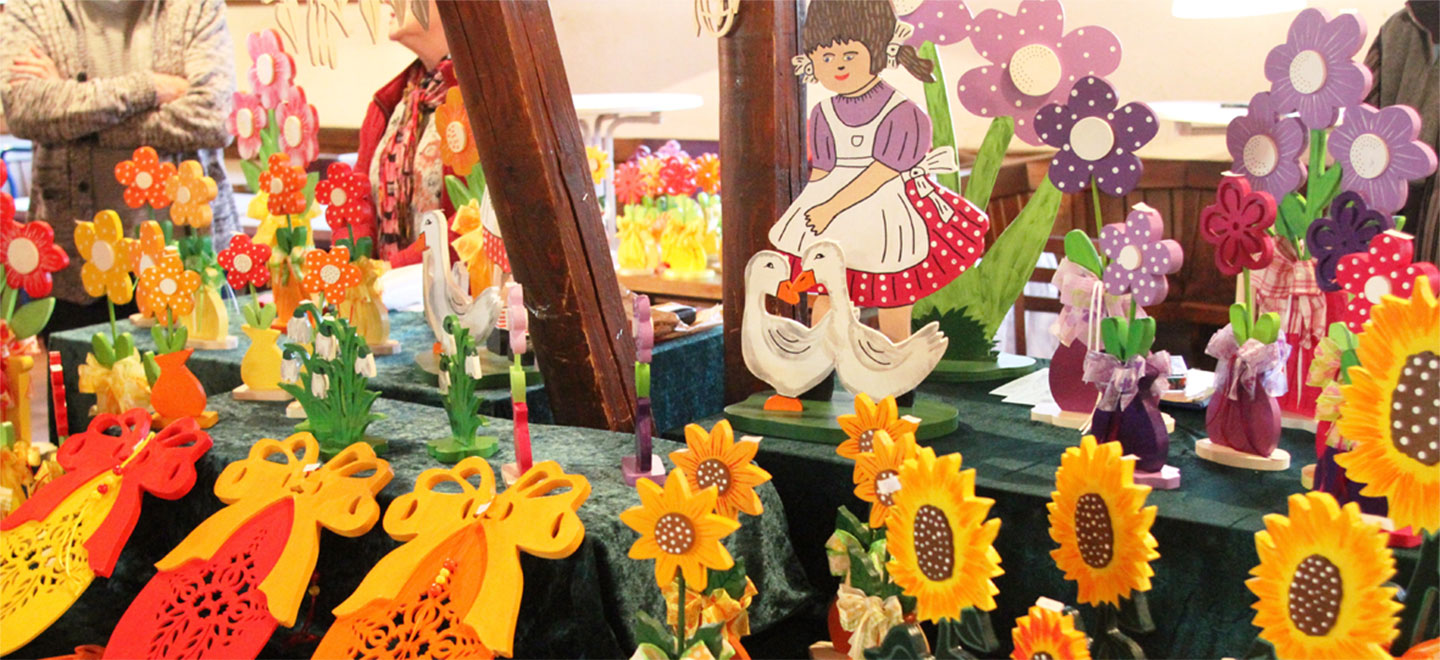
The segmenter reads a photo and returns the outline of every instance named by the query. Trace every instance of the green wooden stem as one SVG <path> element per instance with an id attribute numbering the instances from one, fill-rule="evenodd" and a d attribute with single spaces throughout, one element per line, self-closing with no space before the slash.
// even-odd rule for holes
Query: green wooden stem
<path id="1" fill-rule="evenodd" d="M 0 312 L 3 312 L 3 319 L 8 323 L 12 320 L 18 297 L 18 290 L 9 288 L 7 284 L 0 283 L 0 291 L 4 291 L 0 295 Z"/>
<path id="2" fill-rule="evenodd" d="M 106 299 L 112 342 L 118 340 L 118 333 L 116 321 L 116 316 L 114 303 L 107 294 Z"/>
<path id="3" fill-rule="evenodd" d="M 686 628 L 685 613 L 685 601 L 687 593 L 687 588 L 683 570 L 677 570 L 678 586 L 677 608 L 678 612 L 677 632 L 676 636 L 677 642 L 676 658 L 681 658 L 685 649 Z"/>
<path id="4" fill-rule="evenodd" d="M 1104 226 L 1102 217 L 1101 204 L 1099 189 L 1094 177 L 1092 175 L 1091 180 L 1092 205 L 1093 205 L 1097 231 Z"/>
<path id="5" fill-rule="evenodd" d="M 1246 308 L 1246 313 L 1250 323 L 1253 326 L 1256 320 L 1253 292 L 1250 269 L 1243 269 L 1242 274 Z"/>

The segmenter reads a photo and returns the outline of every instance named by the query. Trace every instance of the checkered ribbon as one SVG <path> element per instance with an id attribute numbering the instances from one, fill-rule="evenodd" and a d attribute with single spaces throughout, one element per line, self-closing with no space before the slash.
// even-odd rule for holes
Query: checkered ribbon
<path id="1" fill-rule="evenodd" d="M 1273 261 L 1268 267 L 1256 273 L 1258 277 L 1254 280 L 1257 315 L 1272 312 L 1279 314 L 1284 324 L 1283 332 L 1299 336 L 1302 349 L 1308 352 L 1324 334 L 1326 330 L 1324 322 L 1326 311 L 1324 292 L 1318 286 L 1313 259 L 1299 260 L 1284 250 L 1277 250 Z"/>

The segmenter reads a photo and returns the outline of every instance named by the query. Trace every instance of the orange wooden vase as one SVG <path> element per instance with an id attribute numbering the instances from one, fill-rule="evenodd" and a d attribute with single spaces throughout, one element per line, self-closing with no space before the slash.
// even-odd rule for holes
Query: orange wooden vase
<path id="1" fill-rule="evenodd" d="M 284 330 L 298 305 L 303 301 L 305 297 L 301 287 L 301 274 L 296 270 L 289 268 L 287 264 L 281 264 L 271 267 L 271 283 L 273 294 L 273 301 L 277 309 L 277 313 L 271 327 L 277 329 Z"/>
<path id="2" fill-rule="evenodd" d="M 155 411 L 164 419 L 171 420 L 187 417 L 199 418 L 205 412 L 206 396 L 203 386 L 198 379 L 188 368 L 186 362 L 194 349 L 183 349 L 177 352 L 154 356 L 160 368 L 160 374 L 152 389 L 151 403 Z"/>

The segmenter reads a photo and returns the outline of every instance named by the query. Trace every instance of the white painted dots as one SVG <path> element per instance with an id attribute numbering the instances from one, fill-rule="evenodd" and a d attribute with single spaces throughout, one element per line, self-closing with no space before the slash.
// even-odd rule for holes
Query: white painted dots
<path id="1" fill-rule="evenodd" d="M 1343 586 L 1339 570 L 1329 559 L 1317 554 L 1312 554 L 1300 562 L 1289 586 L 1288 604 L 1290 621 L 1298 630 L 1310 636 L 1324 636 L 1335 626 L 1343 594 Z"/>
<path id="2" fill-rule="evenodd" d="M 1392 403 L 1390 413 L 1392 443 L 1398 452 L 1428 467 L 1440 464 L 1440 400 L 1440 356 L 1428 350 L 1408 356 L 1392 395 Z"/>
<path id="3" fill-rule="evenodd" d="M 658 520 L 655 527 L 655 539 L 660 548 L 668 554 L 677 555 L 683 554 L 690 550 L 696 540 L 696 532 L 693 523 L 686 517 L 678 513 L 667 513 Z"/>
<path id="4" fill-rule="evenodd" d="M 715 486 L 719 495 L 724 496 L 732 484 L 732 479 L 729 467 L 722 460 L 712 458 L 701 462 L 697 469 L 696 474 L 698 485 L 703 489 L 711 486 Z"/>
<path id="5" fill-rule="evenodd" d="M 886 481 L 896 478 L 899 474 L 894 470 L 887 469 L 879 472 L 875 475 L 874 484 L 877 500 L 886 507 L 890 507 L 894 506 L 893 493 L 895 492 L 885 485 Z"/>
<path id="6" fill-rule="evenodd" d="M 1086 564 L 1094 568 L 1103 568 L 1111 562 L 1114 554 L 1114 535 L 1110 516 L 1104 498 L 1095 493 L 1085 493 L 1078 498 L 1075 516 L 1077 546 L 1082 559 Z"/>
<path id="7" fill-rule="evenodd" d="M 927 579 L 937 582 L 947 580 L 953 575 L 955 560 L 954 538 L 948 518 L 942 510 L 929 504 L 920 506 L 916 514 L 912 531 L 917 563 L 920 570 Z"/>
<path id="8" fill-rule="evenodd" d="M 875 435 L 875 429 L 868 429 L 857 437 L 858 450 L 862 453 L 868 453 L 873 452 L 873 439 Z"/>

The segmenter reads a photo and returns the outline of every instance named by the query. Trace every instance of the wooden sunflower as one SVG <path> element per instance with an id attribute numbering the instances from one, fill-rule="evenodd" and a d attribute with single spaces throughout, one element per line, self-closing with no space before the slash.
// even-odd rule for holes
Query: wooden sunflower
<path id="1" fill-rule="evenodd" d="M 1355 502 L 1340 507 L 1329 493 L 1311 492 L 1289 497 L 1288 517 L 1273 513 L 1264 517 L 1266 529 L 1255 533 L 1259 561 L 1246 585 L 1258 596 L 1253 623 L 1262 630 L 1259 636 L 1272 644 L 1278 657 L 1294 660 L 1329 658 L 1390 658 L 1385 648 L 1397 635 L 1399 603 L 1394 600 L 1395 589 L 1382 586 L 1394 573 L 1394 558 L 1377 526 L 1364 523 Z"/>
<path id="2" fill-rule="evenodd" d="M 669 456 L 673 463 L 684 472 L 692 490 L 699 491 L 714 486 L 718 494 L 716 510 L 718 514 L 734 519 L 742 512 L 756 517 L 763 512 L 763 505 L 754 488 L 772 479 L 769 473 L 753 463 L 758 447 L 759 439 L 745 439 L 735 442 L 731 425 L 727 420 L 722 420 L 708 433 L 700 425 L 690 424 L 685 429 L 687 449 L 671 452 Z"/>
<path id="3" fill-rule="evenodd" d="M 1071 616 L 1040 605 L 1030 607 L 1027 615 L 1018 618 L 1012 636 L 1014 648 L 1010 657 L 1014 660 L 1089 660 L 1088 640 L 1084 633 L 1076 630 Z"/>
<path id="4" fill-rule="evenodd" d="M 884 431 L 894 438 L 907 433 L 914 434 L 920 426 L 911 418 L 903 418 L 898 415 L 898 408 L 894 397 L 886 397 L 877 404 L 867 394 L 861 393 L 855 396 L 855 413 L 838 416 L 837 421 L 848 438 L 837 447 L 837 452 L 840 456 L 853 460 L 857 459 L 860 454 L 872 452 L 874 445 L 873 439 L 877 431 Z"/>
<path id="5" fill-rule="evenodd" d="M 993 503 L 993 499 L 977 497 L 974 490 L 975 470 L 961 470 L 962 457 L 956 452 L 937 459 L 932 448 L 919 448 L 914 459 L 904 462 L 899 477 L 904 486 L 895 494 L 888 524 L 887 546 L 892 556 L 887 566 L 892 579 L 906 594 L 916 598 L 916 616 L 921 620 L 938 621 L 943 618 L 958 618 L 963 608 L 972 607 L 988 611 L 995 609 L 994 595 L 999 592 L 991 579 L 1002 574 L 999 553 L 992 547 L 1000 526 L 1000 519 L 985 519 Z"/>
<path id="6" fill-rule="evenodd" d="M 689 588 L 703 593 L 707 584 L 707 569 L 727 570 L 733 566 L 733 559 L 720 540 L 740 527 L 737 521 L 715 514 L 716 490 L 709 488 L 694 492 L 683 474 L 678 469 L 671 472 L 663 489 L 647 478 L 636 483 L 642 505 L 620 513 L 621 521 L 642 535 L 629 550 L 628 557 L 639 560 L 654 559 L 657 584 L 663 589 L 675 580 L 677 570 L 681 572 Z"/>
<path id="7" fill-rule="evenodd" d="M 1371 309 L 1370 318 L 1359 337 L 1357 351 L 1361 366 L 1349 370 L 1350 384 L 1343 387 L 1338 428 L 1342 436 L 1357 443 L 1354 449 L 1335 458 L 1353 480 L 1366 484 L 1362 495 L 1388 498 L 1390 515 L 1397 528 L 1410 525 L 1433 534 L 1440 529 L 1440 403 L 1440 307 L 1426 277 L 1420 277 L 1409 300 L 1387 295 Z"/>
<path id="8" fill-rule="evenodd" d="M 1061 546 L 1050 554 L 1067 579 L 1078 583 L 1078 601 L 1092 605 L 1115 604 L 1135 591 L 1148 591 L 1153 571 L 1148 563 L 1159 556 L 1156 539 L 1149 533 L 1157 512 L 1155 506 L 1145 507 L 1144 502 L 1151 489 L 1133 483 L 1134 460 L 1123 459 L 1120 443 L 1098 443 L 1093 436 L 1084 436 L 1080 446 L 1066 449 L 1056 475 L 1056 488 L 1048 505 L 1051 538 Z"/>
<path id="9" fill-rule="evenodd" d="M 913 434 L 906 433 L 893 437 L 883 430 L 877 430 L 873 437 L 873 452 L 858 455 L 852 477 L 855 484 L 854 494 L 862 500 L 871 504 L 868 525 L 874 529 L 886 526 L 886 516 L 894 503 L 893 494 L 899 487 L 898 475 L 904 462 L 915 456 L 916 444 Z"/>

